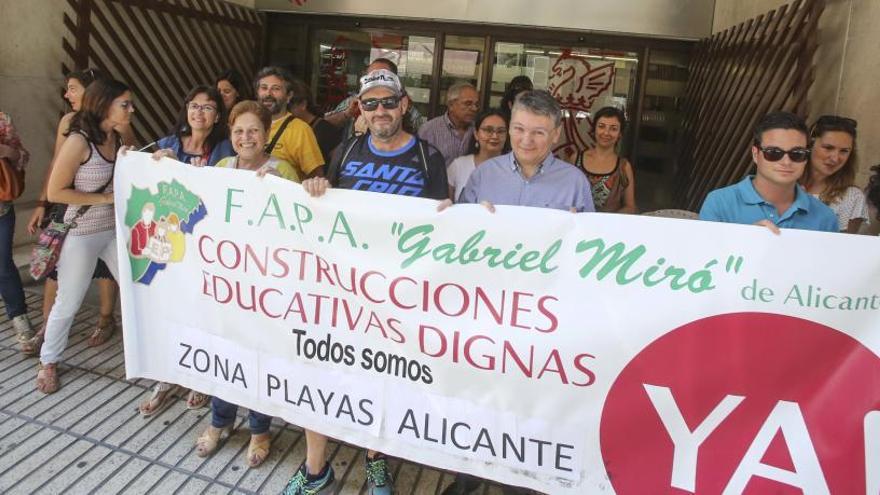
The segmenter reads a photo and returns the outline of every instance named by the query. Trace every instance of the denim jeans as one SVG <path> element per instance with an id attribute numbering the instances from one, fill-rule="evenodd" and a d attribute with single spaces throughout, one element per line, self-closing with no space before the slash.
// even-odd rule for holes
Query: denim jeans
<path id="1" fill-rule="evenodd" d="M 13 260 L 12 254 L 13 238 L 15 230 L 15 211 L 11 206 L 8 211 L 0 217 L 0 294 L 6 305 L 7 316 L 11 319 L 27 312 L 21 278 Z"/>
<path id="2" fill-rule="evenodd" d="M 212 421 L 212 425 L 216 428 L 222 428 L 233 424 L 235 420 L 238 406 L 220 399 L 215 396 L 211 399 Z M 252 435 L 266 433 L 269 429 L 272 417 L 252 410 L 250 410 L 248 417 L 250 430 Z"/>

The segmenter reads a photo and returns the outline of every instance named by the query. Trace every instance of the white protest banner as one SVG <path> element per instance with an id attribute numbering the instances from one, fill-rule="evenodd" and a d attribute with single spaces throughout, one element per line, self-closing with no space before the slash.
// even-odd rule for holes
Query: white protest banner
<path id="1" fill-rule="evenodd" d="M 127 375 L 177 383 L 389 455 L 555 494 L 612 493 L 877 493 L 880 486 L 880 344 L 877 238 L 788 231 L 776 236 L 762 227 L 500 206 L 494 214 L 474 205 L 458 205 L 438 214 L 435 202 L 383 194 L 332 190 L 320 198 L 309 198 L 297 184 L 241 171 L 188 167 L 167 159 L 157 164 L 142 153 L 130 153 L 118 162 L 115 182 Z"/>

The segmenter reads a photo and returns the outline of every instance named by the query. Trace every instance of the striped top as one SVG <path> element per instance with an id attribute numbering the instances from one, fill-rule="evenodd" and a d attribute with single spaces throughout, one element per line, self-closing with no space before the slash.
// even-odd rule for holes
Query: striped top
<path id="1" fill-rule="evenodd" d="M 77 191 L 86 192 L 96 192 L 103 187 L 106 182 L 111 181 L 103 192 L 113 192 L 112 178 L 115 164 L 115 160 L 109 160 L 105 158 L 91 141 L 87 140 L 90 148 L 90 156 L 79 166 L 74 179 L 74 187 Z M 114 204 L 102 204 L 100 205 L 92 205 L 86 213 L 76 220 L 76 225 L 69 230 L 69 235 L 88 235 L 115 229 Z M 70 204 L 67 209 L 64 218 L 65 223 L 71 221 L 81 205 Z"/>

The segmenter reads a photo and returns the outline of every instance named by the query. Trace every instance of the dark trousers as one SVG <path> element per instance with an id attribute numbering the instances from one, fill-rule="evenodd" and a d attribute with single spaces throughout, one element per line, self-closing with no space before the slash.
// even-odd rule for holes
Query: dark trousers
<path id="1" fill-rule="evenodd" d="M 15 215 L 14 208 L 10 208 L 8 212 L 0 217 L 0 294 L 6 305 L 7 316 L 11 319 L 27 312 L 21 278 L 13 260 L 12 253 L 13 238 L 15 229 Z"/>
<path id="2" fill-rule="evenodd" d="M 234 404 L 224 401 L 215 396 L 211 399 L 212 421 L 212 427 L 221 428 L 231 425 L 235 422 L 238 406 Z M 252 435 L 266 433 L 269 429 L 272 417 L 252 410 L 250 410 L 248 417 L 249 425 Z"/>

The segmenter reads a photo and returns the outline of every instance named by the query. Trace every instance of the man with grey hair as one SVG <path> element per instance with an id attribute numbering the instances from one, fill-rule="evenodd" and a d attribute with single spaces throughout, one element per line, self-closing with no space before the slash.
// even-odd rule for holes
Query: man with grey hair
<path id="1" fill-rule="evenodd" d="M 462 203 L 483 203 L 491 210 L 495 204 L 540 207 L 582 212 L 594 212 L 590 183 L 578 168 L 555 157 L 552 152 L 552 147 L 561 134 L 562 112 L 558 103 L 548 91 L 536 90 L 523 92 L 517 97 L 513 106 L 509 129 L 512 152 L 489 160 L 479 166 L 470 177 L 458 200 Z"/>
<path id="2" fill-rule="evenodd" d="M 495 205 L 508 205 L 558 209 L 574 212 L 595 212 L 589 180 L 578 168 L 555 157 L 552 152 L 552 147 L 561 134 L 562 114 L 561 107 L 549 92 L 541 90 L 520 92 L 513 105 L 509 131 L 512 149 L 510 153 L 487 160 L 474 170 L 456 202 L 461 203 L 480 203 L 491 212 L 495 212 Z M 469 495 L 476 492 L 481 482 L 478 478 L 458 473 L 454 482 L 445 489 L 441 495 Z M 504 486 L 501 491 L 506 495 L 517 495 L 528 492 L 521 488 Z M 451 200 L 446 200 L 437 207 L 442 210 L 451 205 Z"/>
<path id="3" fill-rule="evenodd" d="M 479 95 L 475 87 L 471 84 L 462 82 L 452 85 L 447 91 L 447 113 L 430 120 L 419 129 L 419 137 L 436 147 L 443 154 L 447 167 L 454 159 L 466 154 L 469 143 L 474 133 L 474 121 L 479 108 Z"/>

